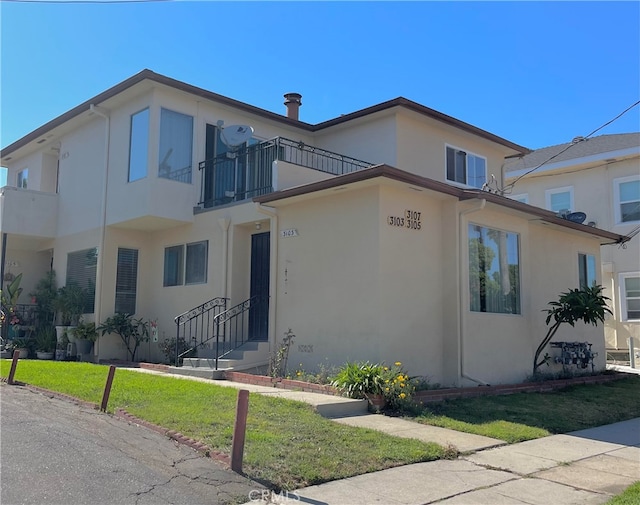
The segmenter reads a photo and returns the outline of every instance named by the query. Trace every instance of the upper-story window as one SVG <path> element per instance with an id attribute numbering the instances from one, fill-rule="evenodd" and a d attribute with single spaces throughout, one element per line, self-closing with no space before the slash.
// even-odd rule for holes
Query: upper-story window
<path id="1" fill-rule="evenodd" d="M 448 181 L 454 182 L 477 188 L 481 188 L 486 182 L 486 158 L 474 154 L 451 146 L 446 146 L 446 177 Z"/>
<path id="2" fill-rule="evenodd" d="M 191 183 L 192 177 L 193 116 L 190 116 L 162 108 L 161 111 L 159 149 L 159 165 L 158 176 L 182 182 Z"/>
<path id="3" fill-rule="evenodd" d="M 20 188 L 27 189 L 28 181 L 28 168 L 19 171 L 17 175 L 17 187 Z"/>
<path id="4" fill-rule="evenodd" d="M 128 181 L 130 182 L 143 178 L 147 176 L 149 135 L 149 109 L 147 108 L 132 115 L 130 125 L 130 142 L 129 165 Z"/>
<path id="5" fill-rule="evenodd" d="M 567 211 L 572 212 L 574 207 L 573 200 L 573 187 L 563 187 L 547 190 L 545 191 L 546 205 L 549 210 L 556 212 Z"/>
<path id="6" fill-rule="evenodd" d="M 624 223 L 640 221 L 640 176 L 632 176 L 616 179 L 614 181 L 615 215 L 615 223 Z"/>

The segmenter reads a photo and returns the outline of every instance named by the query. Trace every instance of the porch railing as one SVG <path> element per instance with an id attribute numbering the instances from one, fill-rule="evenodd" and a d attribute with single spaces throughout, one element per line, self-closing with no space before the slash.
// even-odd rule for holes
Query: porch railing
<path id="1" fill-rule="evenodd" d="M 208 208 L 247 199 L 272 192 L 272 162 L 278 160 L 335 175 L 340 175 L 371 167 L 371 163 L 283 137 L 278 137 L 261 143 L 244 147 L 234 152 L 229 152 L 199 163 L 202 181 L 202 189 L 201 200 L 198 204 Z"/>
<path id="2" fill-rule="evenodd" d="M 215 369 L 218 370 L 218 359 L 238 348 L 252 338 L 259 340 L 267 337 L 266 332 L 268 328 L 263 328 L 263 322 L 267 321 L 266 316 L 268 313 L 268 304 L 269 296 L 254 296 L 235 306 L 219 314 L 215 318 L 216 336 L 215 359 Z M 264 321 L 261 317 L 262 313 L 265 316 Z M 264 335 L 260 334 L 261 331 L 265 331 Z M 221 343 L 223 346 L 222 350 L 220 347 Z M 222 343 L 220 340 L 222 336 Z"/>
<path id="3" fill-rule="evenodd" d="M 215 318 L 226 310 L 227 298 L 218 297 L 208 301 L 175 317 L 174 321 L 176 325 L 176 338 L 175 361 L 176 366 L 179 366 L 181 358 L 209 341 L 216 340 L 218 327 L 215 323 Z"/>

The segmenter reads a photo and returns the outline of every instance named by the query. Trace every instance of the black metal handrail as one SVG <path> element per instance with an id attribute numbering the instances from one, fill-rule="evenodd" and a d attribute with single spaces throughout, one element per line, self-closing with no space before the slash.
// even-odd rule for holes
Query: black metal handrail
<path id="1" fill-rule="evenodd" d="M 252 312 L 262 307 L 264 303 L 268 304 L 269 296 L 254 296 L 231 308 L 219 314 L 214 318 L 215 322 L 216 343 L 215 362 L 215 369 L 218 370 L 218 359 L 236 349 L 248 341 L 250 336 L 249 332 L 253 330 L 251 322 L 251 318 Z M 224 339 L 228 334 L 229 340 L 225 344 L 230 344 L 230 347 L 220 352 L 220 335 Z"/>
<path id="2" fill-rule="evenodd" d="M 202 186 L 201 201 L 197 204 L 206 207 L 213 207 L 247 199 L 272 192 L 272 169 L 273 161 L 278 160 L 335 175 L 341 175 L 370 167 L 371 163 L 283 137 L 278 137 L 257 144 L 241 148 L 234 152 L 225 153 L 199 163 L 201 174 Z"/>
<path id="3" fill-rule="evenodd" d="M 179 366 L 180 358 L 218 336 L 216 332 L 217 328 L 214 322 L 216 316 L 225 311 L 228 298 L 218 297 L 206 302 L 179 315 L 174 318 L 176 326 L 176 339 L 175 362 L 176 366 Z M 186 347 L 186 349 L 181 351 L 181 347 Z"/>

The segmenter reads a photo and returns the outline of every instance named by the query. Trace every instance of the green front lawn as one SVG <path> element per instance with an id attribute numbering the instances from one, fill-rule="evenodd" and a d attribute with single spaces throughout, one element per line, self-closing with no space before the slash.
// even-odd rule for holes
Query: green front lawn
<path id="1" fill-rule="evenodd" d="M 444 456 L 444 449 L 436 444 L 394 437 L 371 430 L 342 425 L 320 417 L 308 404 L 253 394 L 250 398 L 243 471 L 250 477 L 265 480 L 280 489 L 292 489 L 406 464 L 438 459 Z M 117 369 L 109 403 L 109 412 L 121 408 L 138 417 L 201 441 L 216 451 L 230 454 L 237 393 L 235 389 L 200 382 Z M 109 367 L 85 363 L 21 360 L 17 367 L 16 380 L 100 404 Z M 0 375 L 8 377 L 11 361 L 0 360 Z"/>
<path id="2" fill-rule="evenodd" d="M 563 390 L 549 393 L 522 393 L 500 396 L 488 396 L 469 399 L 457 399 L 427 405 L 411 419 L 426 424 L 492 437 L 512 443 L 543 437 L 551 434 L 564 433 L 608 424 L 633 418 L 640 417 L 640 376 L 635 376 L 602 384 L 572 386 Z"/>
<path id="3" fill-rule="evenodd" d="M 637 481 L 626 489 L 623 493 L 615 496 L 608 501 L 607 501 L 605 505 L 636 505 L 640 504 L 640 481 Z"/>

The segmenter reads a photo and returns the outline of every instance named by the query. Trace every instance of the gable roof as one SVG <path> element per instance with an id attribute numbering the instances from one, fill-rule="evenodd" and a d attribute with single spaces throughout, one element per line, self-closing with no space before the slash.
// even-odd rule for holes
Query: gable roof
<path id="1" fill-rule="evenodd" d="M 522 157 L 512 159 L 507 162 L 505 166 L 507 172 L 530 169 L 544 163 L 552 157 L 558 155 L 548 163 L 557 164 L 571 160 L 577 160 L 598 155 L 629 150 L 635 148 L 640 151 L 640 133 L 626 133 L 622 134 L 615 134 L 603 135 L 586 139 L 578 136 L 571 142 L 547 147 L 535 150 Z"/>
<path id="2" fill-rule="evenodd" d="M 368 168 L 327 179 L 255 197 L 253 201 L 260 204 L 267 204 L 315 193 L 320 191 L 334 189 L 345 185 L 357 183 L 381 177 L 455 197 L 460 201 L 474 199 L 485 200 L 502 208 L 509 209 L 529 215 L 531 218 L 561 227 L 584 233 L 599 238 L 602 243 L 613 243 L 620 244 L 625 242 L 630 238 L 616 233 L 582 224 L 577 223 L 561 218 L 554 212 L 510 199 L 501 195 L 477 189 L 460 188 L 449 184 L 413 174 L 385 164 L 381 164 Z"/>
<path id="3" fill-rule="evenodd" d="M 174 88 L 214 102 L 220 103 L 237 109 L 310 132 L 318 131 L 362 117 L 395 107 L 403 107 L 436 120 L 450 125 L 524 154 L 531 150 L 496 135 L 407 99 L 400 97 L 348 114 L 314 125 L 289 118 L 207 90 L 186 83 L 145 69 L 140 72 L 77 106 L 43 125 L 0 151 L 0 158 L 7 156 L 24 146 L 46 134 L 53 129 L 89 110 L 92 104 L 97 105 L 121 93 L 144 80 L 148 80 Z"/>

